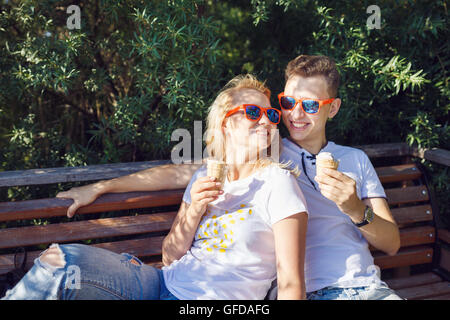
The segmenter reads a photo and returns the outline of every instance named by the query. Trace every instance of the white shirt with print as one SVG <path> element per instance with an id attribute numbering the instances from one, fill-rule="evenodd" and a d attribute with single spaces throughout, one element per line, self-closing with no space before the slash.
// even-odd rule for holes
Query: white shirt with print
<path id="1" fill-rule="evenodd" d="M 294 177 L 290 172 L 275 165 L 271 165 L 258 171 L 250 176 L 236 181 L 225 181 L 223 188 L 224 192 L 219 198 L 208 205 L 207 211 L 200 222 L 190 250 L 182 257 L 163 269 L 163 274 L 166 285 L 170 292 L 180 299 L 263 299 L 276 276 L 276 262 L 274 238 L 272 227 L 275 223 L 294 214 L 307 211 L 304 197 Z M 191 203 L 190 190 L 194 181 L 206 175 L 205 165 L 194 174 L 183 196 L 183 201 Z"/>

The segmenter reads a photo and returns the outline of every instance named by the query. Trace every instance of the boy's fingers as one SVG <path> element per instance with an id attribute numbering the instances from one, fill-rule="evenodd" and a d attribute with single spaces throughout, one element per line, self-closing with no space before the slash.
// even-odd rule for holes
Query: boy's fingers
<path id="1" fill-rule="evenodd" d="M 345 182 L 352 180 L 352 179 L 343 173 L 337 170 L 325 168 L 323 170 L 324 174 L 325 173 L 329 176 L 330 176 L 338 180 Z"/>

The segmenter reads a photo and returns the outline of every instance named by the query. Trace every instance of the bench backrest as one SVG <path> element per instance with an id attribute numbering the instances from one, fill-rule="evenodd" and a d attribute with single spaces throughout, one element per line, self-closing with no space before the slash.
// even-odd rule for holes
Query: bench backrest
<path id="1" fill-rule="evenodd" d="M 0 275 L 14 269 L 14 253 L 16 248 L 25 247 L 28 253 L 27 268 L 32 265 L 34 258 L 51 243 L 66 243 L 81 242 L 108 249 L 117 252 L 127 252 L 137 256 L 147 263 L 161 267 L 161 246 L 164 236 L 169 230 L 177 212 L 184 190 L 168 190 L 157 192 L 138 192 L 103 195 L 92 204 L 78 210 L 79 219 L 62 219 L 73 200 L 53 198 L 0 203 L 0 237 Z M 359 147 L 366 152 L 375 164 L 376 170 L 384 186 L 392 212 L 401 230 L 401 249 L 396 256 L 388 256 L 371 248 L 377 265 L 382 269 L 408 266 L 416 264 L 431 263 L 433 258 L 433 247 L 436 237 L 436 231 L 433 220 L 433 207 L 430 201 L 430 191 L 427 187 L 425 178 L 420 168 L 409 160 L 412 151 L 404 144 L 385 144 Z M 56 223 L 37 225 L 8 227 L 8 221 L 29 220 L 38 219 L 52 221 L 58 216 Z M 107 215 L 102 213 L 111 211 L 115 213 Z M 387 160 L 393 164 L 387 165 Z M 98 179 L 105 178 L 97 175 Z"/>

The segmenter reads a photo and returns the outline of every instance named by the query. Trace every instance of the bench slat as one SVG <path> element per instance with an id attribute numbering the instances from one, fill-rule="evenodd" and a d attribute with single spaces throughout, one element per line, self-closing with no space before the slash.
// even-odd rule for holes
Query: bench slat
<path id="1" fill-rule="evenodd" d="M 450 300 L 450 293 L 448 294 L 447 294 L 426 298 L 423 300 Z"/>
<path id="2" fill-rule="evenodd" d="M 450 231 L 449 231 L 445 229 L 439 229 L 438 232 L 438 238 L 442 241 L 446 243 L 450 244 Z"/>
<path id="3" fill-rule="evenodd" d="M 425 222 L 433 220 L 432 209 L 431 205 L 425 204 L 427 205 L 412 206 L 408 207 L 394 208 L 390 210 L 395 220 L 399 227 L 402 227 L 409 224 L 420 222 Z"/>
<path id="4" fill-rule="evenodd" d="M 374 252 L 373 255 L 374 259 L 374 263 L 380 267 L 380 269 L 386 269 L 414 265 L 419 264 L 432 263 L 433 251 L 432 247 L 422 246 L 418 246 L 416 247 L 412 247 L 404 248 L 400 249 L 398 253 L 394 256 L 389 256 L 381 252 Z"/>
<path id="5" fill-rule="evenodd" d="M 400 229 L 401 247 L 411 246 L 423 244 L 434 243 L 436 234 L 434 227 L 430 226 L 422 226 L 424 227 L 419 227 Z"/>
<path id="6" fill-rule="evenodd" d="M 108 218 L 66 223 L 61 223 L 42 226 L 36 226 L 12 228 L 0 230 L 0 248 L 7 248 L 35 245 L 39 244 L 69 242 L 91 239 L 130 235 L 169 230 L 177 212 L 167 212 L 165 213 L 146 214 L 135 216 L 126 216 L 118 218 Z"/>
<path id="7" fill-rule="evenodd" d="M 400 236 L 401 248 L 433 243 L 435 240 L 436 235 L 435 228 L 431 226 L 420 226 L 416 227 L 400 229 Z M 378 250 L 371 245 L 369 245 L 370 250 L 374 252 Z"/>
<path id="8" fill-rule="evenodd" d="M 443 295 L 450 294 L 450 283 L 445 281 L 415 287 L 400 289 L 395 292 L 401 297 L 410 300 L 429 298 L 430 297 Z"/>
<path id="9" fill-rule="evenodd" d="M 382 183 L 386 183 L 397 182 L 401 181 L 412 180 L 420 178 L 422 174 L 415 164 L 406 164 L 402 165 L 382 167 L 376 167 L 375 169 L 379 178 Z"/>
<path id="10" fill-rule="evenodd" d="M 184 190 L 166 190 L 168 191 L 146 192 L 134 192 L 111 194 L 106 194 L 101 196 L 91 204 L 81 208 L 77 212 L 77 214 L 96 213 L 100 212 L 115 211 L 142 208 L 167 206 L 180 204 Z M 66 215 L 67 209 L 74 201 L 70 199 L 51 198 L 49 199 L 43 199 L 13 202 L 8 202 L 0 203 L 0 221 L 4 221 L 23 220 L 37 218 L 46 218 Z"/>
<path id="11" fill-rule="evenodd" d="M 389 205 L 395 205 L 427 201 L 429 200 L 429 195 L 426 186 L 422 185 L 423 186 L 411 186 L 403 188 L 398 188 L 386 189 L 385 192 L 388 199 Z"/>
<path id="12" fill-rule="evenodd" d="M 443 280 L 439 276 L 434 273 L 429 272 L 429 273 L 418 274 L 407 277 L 394 279 L 390 279 L 385 281 L 391 289 L 396 290 L 405 288 L 414 287 L 434 283 L 440 282 Z"/>

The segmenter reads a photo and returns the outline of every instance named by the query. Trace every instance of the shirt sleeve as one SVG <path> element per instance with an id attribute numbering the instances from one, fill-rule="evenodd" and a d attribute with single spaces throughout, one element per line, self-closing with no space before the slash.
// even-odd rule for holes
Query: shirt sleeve
<path id="1" fill-rule="evenodd" d="M 361 199 L 370 198 L 376 198 L 380 197 L 382 198 L 386 198 L 386 194 L 377 174 L 371 162 L 366 154 L 362 151 L 362 167 L 361 165 L 362 173 Z"/>
<path id="2" fill-rule="evenodd" d="M 270 181 L 265 182 L 270 184 L 270 191 L 268 199 L 267 207 L 269 215 L 270 223 L 272 225 L 283 219 L 300 212 L 307 212 L 306 202 L 303 194 L 294 176 L 287 170 L 277 168 L 276 172 L 270 176 Z"/>
<path id="3" fill-rule="evenodd" d="M 206 176 L 207 172 L 205 164 L 204 166 L 200 167 L 193 175 L 189 183 L 184 192 L 182 200 L 187 203 L 190 204 L 191 202 L 191 198 L 190 191 L 194 182 L 198 179 L 202 177 Z"/>

